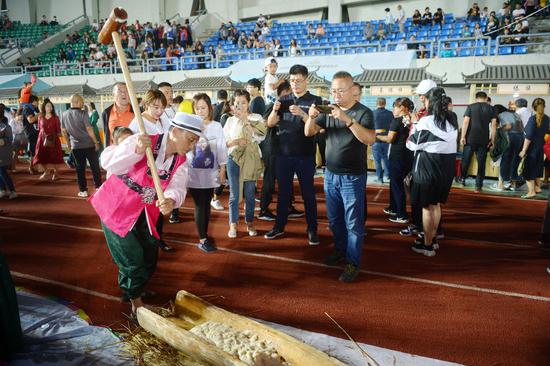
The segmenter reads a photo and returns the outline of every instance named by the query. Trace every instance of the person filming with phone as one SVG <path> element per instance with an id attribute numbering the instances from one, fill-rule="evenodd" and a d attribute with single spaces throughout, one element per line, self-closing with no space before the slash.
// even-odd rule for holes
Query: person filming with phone
<path id="1" fill-rule="evenodd" d="M 324 189 L 326 197 L 326 205 L 330 228 L 333 234 L 335 246 L 334 251 L 324 262 L 328 265 L 335 265 L 342 261 L 347 262 L 339 279 L 343 282 L 353 282 L 359 273 L 365 231 L 364 220 L 365 211 L 366 161 L 366 153 L 367 145 L 372 144 L 376 140 L 373 113 L 368 107 L 356 101 L 353 92 L 353 78 L 348 72 L 340 71 L 335 74 L 332 81 L 331 91 L 335 104 L 329 105 L 330 111 L 325 107 L 312 104 L 309 109 L 308 116 L 305 126 L 305 136 L 313 136 L 322 129 L 326 129 L 326 168 L 324 180 Z"/>
<path id="2" fill-rule="evenodd" d="M 310 94 L 307 88 L 308 69 L 302 65 L 293 65 L 289 71 L 289 81 L 293 93 L 282 97 L 274 104 L 273 109 L 267 120 L 268 127 L 278 126 L 279 134 L 279 149 L 276 161 L 276 177 L 279 187 L 277 206 L 277 215 L 274 227 L 263 236 L 270 241 L 284 235 L 284 231 L 289 215 L 289 210 L 294 175 L 296 174 L 299 181 L 305 209 L 307 225 L 307 236 L 309 245 L 319 245 L 319 238 L 317 232 L 317 205 L 314 187 L 315 159 L 316 148 L 314 137 L 307 137 L 304 133 L 304 124 L 308 117 L 308 109 L 312 104 L 319 105 L 323 102 L 320 97 Z"/>

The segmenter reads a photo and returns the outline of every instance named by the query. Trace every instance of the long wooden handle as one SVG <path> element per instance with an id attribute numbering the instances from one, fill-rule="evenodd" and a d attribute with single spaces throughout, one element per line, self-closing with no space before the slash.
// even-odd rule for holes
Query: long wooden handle
<path id="1" fill-rule="evenodd" d="M 143 121 L 133 84 L 127 64 L 126 55 L 121 43 L 119 34 L 115 30 L 112 34 L 113 40 L 117 54 L 118 59 L 121 67 L 133 110 L 137 120 L 139 131 L 142 134 L 146 134 L 146 132 Z M 150 169 L 159 202 L 164 200 L 164 194 L 152 150 L 151 148 L 147 148 L 146 151 L 147 162 Z"/>

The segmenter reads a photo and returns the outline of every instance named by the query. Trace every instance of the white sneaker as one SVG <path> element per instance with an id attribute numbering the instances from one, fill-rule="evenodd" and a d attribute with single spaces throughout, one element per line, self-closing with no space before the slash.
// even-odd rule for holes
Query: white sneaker
<path id="1" fill-rule="evenodd" d="M 12 191 L 9 195 L 8 199 L 9 198 L 10 199 L 14 199 L 18 197 L 17 193 L 14 191 Z"/>
<path id="2" fill-rule="evenodd" d="M 88 196 L 88 192 L 86 191 L 82 191 L 78 193 L 78 197 L 85 198 L 89 197 Z"/>
<path id="3" fill-rule="evenodd" d="M 219 200 L 211 200 L 211 207 L 215 210 L 224 210 L 224 207 Z"/>
<path id="4" fill-rule="evenodd" d="M 231 238 L 236 238 L 237 236 L 237 228 L 235 227 L 230 226 L 230 228 L 228 232 L 228 237 Z"/>
<path id="5" fill-rule="evenodd" d="M 8 193 L 4 190 L 0 190 L 0 198 L 2 198 L 6 196 L 7 194 Z"/>
<path id="6" fill-rule="evenodd" d="M 253 227 L 255 226 L 249 225 L 247 225 L 247 229 L 249 236 L 253 237 L 258 235 L 257 230 Z"/>

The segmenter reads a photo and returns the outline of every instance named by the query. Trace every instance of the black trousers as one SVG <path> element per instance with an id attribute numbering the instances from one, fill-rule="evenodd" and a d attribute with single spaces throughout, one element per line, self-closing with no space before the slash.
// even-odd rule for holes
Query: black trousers
<path id="1" fill-rule="evenodd" d="M 482 188 L 485 175 L 485 170 L 487 154 L 487 146 L 478 144 L 466 144 L 463 149 L 462 166 L 462 178 L 466 179 L 468 172 L 473 153 L 474 154 L 475 152 L 478 165 L 475 188 Z"/>
<path id="2" fill-rule="evenodd" d="M 269 205 L 271 204 L 275 190 L 276 174 L 276 160 L 277 156 L 275 154 L 271 155 L 264 156 L 264 171 L 262 181 L 262 187 L 260 195 L 260 212 L 263 213 L 269 210 Z M 295 199 L 293 191 L 291 193 L 291 202 L 289 207 L 289 211 Z"/>
<path id="3" fill-rule="evenodd" d="M 221 196 L 225 188 L 225 185 L 221 185 L 214 190 L 214 194 L 218 197 Z"/>
<path id="4" fill-rule="evenodd" d="M 195 204 L 194 217 L 198 234 L 200 239 L 207 239 L 208 226 L 211 213 L 211 208 L 210 203 L 213 195 L 214 189 L 212 188 L 201 189 L 193 188 L 189 188 L 189 192 L 190 192 L 193 198 Z"/>
<path id="5" fill-rule="evenodd" d="M 101 177 L 99 160 L 98 155 L 94 147 L 90 147 L 92 148 L 74 149 L 71 151 L 75 159 L 76 167 L 77 179 L 80 191 L 87 191 L 86 171 L 87 161 L 92 171 L 93 179 L 95 188 L 99 188 L 102 184 Z"/>

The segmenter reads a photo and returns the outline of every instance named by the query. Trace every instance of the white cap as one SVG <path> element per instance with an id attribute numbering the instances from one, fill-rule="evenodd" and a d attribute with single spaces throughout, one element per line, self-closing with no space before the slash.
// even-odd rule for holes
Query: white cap
<path id="1" fill-rule="evenodd" d="M 196 115 L 190 114 L 183 112 L 177 112 L 171 121 L 171 126 L 172 126 L 191 132 L 197 136 L 205 138 L 203 134 L 203 130 L 204 126 L 202 118 Z"/>
<path id="2" fill-rule="evenodd" d="M 437 85 L 434 80 L 428 79 L 426 79 L 421 81 L 418 85 L 415 90 L 415 93 L 419 95 L 424 95 L 428 94 L 429 91 L 437 87 Z"/>
<path id="3" fill-rule="evenodd" d="M 277 62 L 275 58 L 271 57 L 270 57 L 266 59 L 265 58 L 264 64 L 264 68 L 268 66 L 272 63 L 278 64 L 277 63 Z"/>

